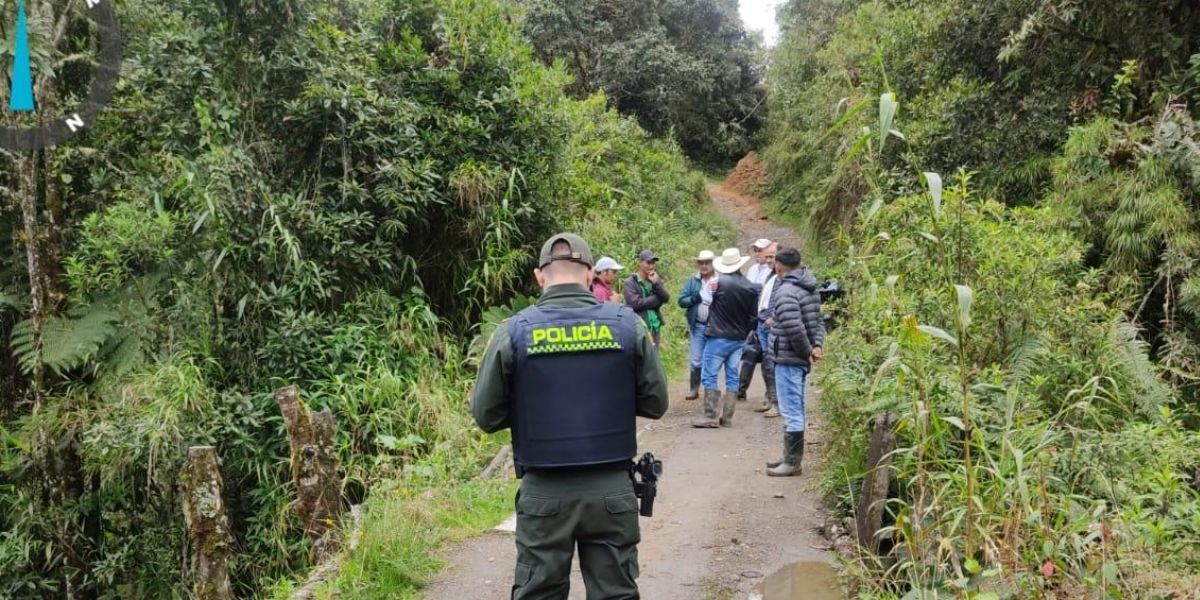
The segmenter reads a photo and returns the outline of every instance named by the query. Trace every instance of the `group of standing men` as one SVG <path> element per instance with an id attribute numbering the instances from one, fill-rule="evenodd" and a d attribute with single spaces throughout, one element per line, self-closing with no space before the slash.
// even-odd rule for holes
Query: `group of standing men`
<path id="1" fill-rule="evenodd" d="M 820 362 L 825 333 L 817 281 L 810 270 L 802 266 L 800 252 L 794 248 L 781 248 L 773 241 L 761 238 L 752 244 L 752 257 L 743 256 L 738 248 L 728 248 L 718 257 L 706 249 L 696 256 L 697 272 L 686 281 L 677 304 L 687 310 L 690 339 L 691 390 L 687 399 L 697 399 L 703 390 L 702 414 L 691 422 L 697 428 L 731 427 L 737 401 L 744 400 L 757 362 L 761 362 L 766 394 L 761 406 L 755 409 L 768 417 L 784 416 L 784 451 L 781 460 L 767 462 L 768 476 L 799 476 L 804 447 L 806 378 L 814 363 Z M 724 368 L 725 390 L 720 389 L 719 372 Z M 754 262 L 743 275 L 742 269 L 753 258 Z"/>
<path id="2" fill-rule="evenodd" d="M 820 361 L 825 332 L 817 280 L 810 270 L 802 265 L 799 251 L 762 238 L 751 245 L 751 256 L 744 256 L 737 247 L 725 249 L 720 256 L 707 249 L 696 255 L 697 272 L 686 280 L 676 303 L 686 311 L 689 334 L 690 391 L 685 399 L 696 400 L 703 395 L 702 414 L 692 421 L 695 428 L 731 427 L 737 401 L 744 401 L 757 364 L 761 364 L 766 393 L 761 404 L 753 409 L 767 417 L 784 417 L 784 459 L 768 462 L 768 476 L 800 475 L 804 444 L 806 379 L 814 363 Z M 636 271 L 625 280 L 623 297 L 612 292 L 622 266 L 610 257 L 602 257 L 594 266 L 593 294 L 602 302 L 622 302 L 642 318 L 656 347 L 661 342 L 662 308 L 671 298 L 657 272 L 658 255 L 648 249 L 639 253 Z M 724 368 L 724 393 L 719 382 Z"/>

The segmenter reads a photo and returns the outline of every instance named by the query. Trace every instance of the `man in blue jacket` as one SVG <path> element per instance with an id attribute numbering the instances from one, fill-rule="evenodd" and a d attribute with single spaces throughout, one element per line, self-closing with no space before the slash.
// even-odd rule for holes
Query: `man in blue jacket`
<path id="1" fill-rule="evenodd" d="M 686 280 L 678 301 L 679 306 L 687 311 L 687 321 L 690 333 L 689 346 L 690 386 L 686 400 L 694 400 L 698 398 L 702 371 L 702 362 L 706 339 L 705 332 L 709 317 L 713 296 L 718 284 L 718 276 L 713 268 L 714 252 L 707 250 L 702 250 L 696 260 L 698 271 Z"/>

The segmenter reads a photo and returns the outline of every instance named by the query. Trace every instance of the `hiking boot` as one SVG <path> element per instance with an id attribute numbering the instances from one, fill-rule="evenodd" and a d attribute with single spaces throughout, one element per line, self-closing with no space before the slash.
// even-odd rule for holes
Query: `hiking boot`
<path id="1" fill-rule="evenodd" d="M 739 377 L 739 384 L 736 396 L 737 401 L 745 401 L 748 388 L 750 386 L 755 369 L 755 363 L 746 361 L 740 362 Z"/>
<path id="2" fill-rule="evenodd" d="M 784 456 L 782 461 L 777 463 L 768 462 L 767 476 L 774 477 L 798 476 L 802 474 L 801 464 L 804 450 L 804 431 L 798 432 L 785 432 L 784 439 Z"/>
<path id="3" fill-rule="evenodd" d="M 778 404 L 771 404 L 767 410 L 762 414 L 766 418 L 775 418 L 781 416 L 779 409 Z"/>
<path id="4" fill-rule="evenodd" d="M 723 427 L 732 427 L 732 419 L 735 411 L 737 399 L 736 394 L 727 391 L 722 398 L 722 405 L 721 416 L 718 424 Z"/>
<path id="5" fill-rule="evenodd" d="M 717 428 L 719 425 L 717 417 L 718 404 L 720 400 L 720 392 L 717 390 L 704 390 L 703 411 L 703 415 L 693 418 L 692 422 L 692 426 L 698 428 Z"/>
<path id="6" fill-rule="evenodd" d="M 685 400 L 694 400 L 699 399 L 701 378 L 701 370 L 698 368 L 692 368 L 690 375 L 690 388 L 689 393 L 685 396 Z"/>

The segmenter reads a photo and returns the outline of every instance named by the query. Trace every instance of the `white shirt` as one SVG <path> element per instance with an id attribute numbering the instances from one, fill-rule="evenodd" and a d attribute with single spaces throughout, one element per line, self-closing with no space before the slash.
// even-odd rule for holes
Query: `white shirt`
<path id="1" fill-rule="evenodd" d="M 765 310 L 769 307 L 770 299 L 773 289 L 778 280 L 776 276 L 772 276 L 763 284 L 763 288 L 758 303 L 758 309 L 759 313 Z"/>
<path id="2" fill-rule="evenodd" d="M 769 266 L 764 264 L 754 263 L 748 270 L 746 274 L 747 279 L 753 283 L 760 285 L 764 284 L 773 272 L 773 269 Z"/>

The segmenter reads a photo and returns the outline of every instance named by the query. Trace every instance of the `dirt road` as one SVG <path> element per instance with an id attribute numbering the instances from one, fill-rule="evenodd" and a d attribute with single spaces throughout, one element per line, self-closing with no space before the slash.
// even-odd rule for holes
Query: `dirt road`
<path id="1" fill-rule="evenodd" d="M 767 419 L 749 409 L 763 394 L 761 379 L 756 376 L 749 402 L 739 403 L 732 428 L 710 430 L 690 428 L 690 421 L 700 403 L 683 400 L 686 382 L 673 383 L 671 409 L 661 421 L 642 421 L 639 449 L 653 451 L 666 465 L 653 518 L 642 520 L 643 540 L 639 547 L 641 596 L 649 600 L 683 600 L 745 598 L 764 577 L 797 561 L 832 562 L 832 553 L 823 549 L 827 543 L 814 531 L 823 519 L 812 481 L 822 444 L 820 423 L 809 422 L 804 476 L 797 478 L 769 478 L 764 475 L 764 462 L 781 454 L 781 419 Z M 424 596 L 430 600 L 507 599 L 516 554 L 511 534 L 494 532 L 473 539 L 446 551 L 447 565 L 440 579 Z M 718 209 L 735 223 L 741 232 L 741 247 L 760 237 L 783 240 L 786 245 L 800 242 L 795 232 L 762 218 L 758 203 L 713 185 L 708 189 Z M 577 564 L 572 572 L 571 599 L 586 597 Z M 809 410 L 819 401 L 819 393 L 810 389 Z"/>

